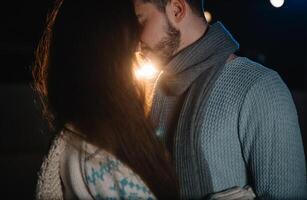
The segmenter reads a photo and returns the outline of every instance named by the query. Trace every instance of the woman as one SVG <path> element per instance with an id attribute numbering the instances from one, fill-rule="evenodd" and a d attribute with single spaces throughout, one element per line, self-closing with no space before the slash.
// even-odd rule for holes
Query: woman
<path id="1" fill-rule="evenodd" d="M 38 93 L 43 106 L 44 113 L 53 129 L 57 133 L 48 155 L 43 164 L 38 182 L 37 199 L 115 199 L 156 199 L 163 199 L 178 198 L 177 180 L 172 166 L 166 151 L 155 136 L 145 113 L 144 93 L 134 77 L 133 66 L 138 39 L 138 26 L 132 3 L 128 0 L 107 1 L 97 0 L 65 0 L 56 2 L 55 7 L 47 19 L 47 27 L 37 50 L 35 67 L 33 73 L 35 81 L 34 86 Z"/>

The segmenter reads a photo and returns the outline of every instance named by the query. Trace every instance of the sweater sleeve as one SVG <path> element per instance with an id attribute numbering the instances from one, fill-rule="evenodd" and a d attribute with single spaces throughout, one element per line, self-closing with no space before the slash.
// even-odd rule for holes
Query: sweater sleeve
<path id="1" fill-rule="evenodd" d="M 95 147 L 85 142 L 82 142 L 82 147 L 75 148 L 77 147 L 70 145 L 66 148 L 65 156 L 63 156 L 61 163 L 61 175 L 64 187 L 65 198 L 70 199 L 144 199 L 151 200 L 156 199 L 150 190 L 140 177 L 136 174 L 128 167 L 122 163 L 112 155 L 105 151 L 99 150 Z"/>
<path id="2" fill-rule="evenodd" d="M 105 151 L 101 150 L 96 152 L 85 158 L 84 163 L 84 178 L 86 182 L 88 188 L 92 196 L 96 199 L 144 199 L 151 200 L 155 199 L 154 195 L 152 194 L 150 190 L 137 174 L 136 174 L 127 166 L 121 162 L 112 155 Z"/>
<path id="3" fill-rule="evenodd" d="M 287 87 L 276 72 L 272 71 L 261 76 L 247 93 L 243 104 L 241 108 L 239 120 L 239 135 L 244 158 L 246 163 L 250 179 L 249 181 L 259 199 L 303 199 L 307 198 L 306 173 L 306 169 L 303 145 L 295 106 L 290 93 Z"/>

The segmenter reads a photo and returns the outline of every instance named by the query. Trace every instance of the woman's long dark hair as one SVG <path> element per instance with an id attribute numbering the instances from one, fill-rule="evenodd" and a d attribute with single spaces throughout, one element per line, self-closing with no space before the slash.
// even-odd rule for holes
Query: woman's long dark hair
<path id="1" fill-rule="evenodd" d="M 144 94 L 135 80 L 132 67 L 139 36 L 137 20 L 131 0 L 110 0 L 106 1 L 100 0 L 57 0 L 54 8 L 47 18 L 47 26 L 36 52 L 36 62 L 33 70 L 34 82 L 34 87 L 38 93 L 43 106 L 43 110 L 45 115 L 55 131 L 63 129 L 66 123 L 71 123 L 86 136 L 85 139 L 103 149 L 107 149 L 123 162 L 133 169 L 146 183 L 158 199 L 178 198 L 178 187 L 176 175 L 164 147 L 155 136 L 150 122 L 146 119 L 145 110 Z"/>

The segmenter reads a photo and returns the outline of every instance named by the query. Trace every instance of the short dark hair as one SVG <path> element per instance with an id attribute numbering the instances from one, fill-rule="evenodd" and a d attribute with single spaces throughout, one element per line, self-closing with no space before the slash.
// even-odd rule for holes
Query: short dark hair
<path id="1" fill-rule="evenodd" d="M 204 17 L 203 10 L 204 12 L 204 0 L 184 0 L 188 3 L 195 14 L 200 16 L 203 17 Z M 143 0 L 143 2 L 147 2 L 152 3 L 160 10 L 164 12 L 165 11 L 165 7 L 170 0 Z"/>

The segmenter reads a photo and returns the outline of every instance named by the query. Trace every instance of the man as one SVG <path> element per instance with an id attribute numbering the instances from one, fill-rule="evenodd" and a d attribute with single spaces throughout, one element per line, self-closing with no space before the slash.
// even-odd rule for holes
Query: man
<path id="1" fill-rule="evenodd" d="M 155 85 L 152 112 L 152 118 L 156 126 L 156 132 L 172 154 L 180 181 L 181 192 L 182 198 L 201 198 L 237 186 L 242 187 L 250 185 L 259 199 L 301 199 L 306 198 L 306 170 L 303 146 L 295 107 L 290 92 L 277 73 L 246 58 L 233 55 L 239 48 L 238 44 L 220 22 L 210 26 L 206 21 L 203 15 L 203 2 L 199 0 L 134 0 L 136 13 L 142 29 L 141 36 L 141 46 L 143 53 L 160 66 L 163 72 L 158 78 Z"/>

